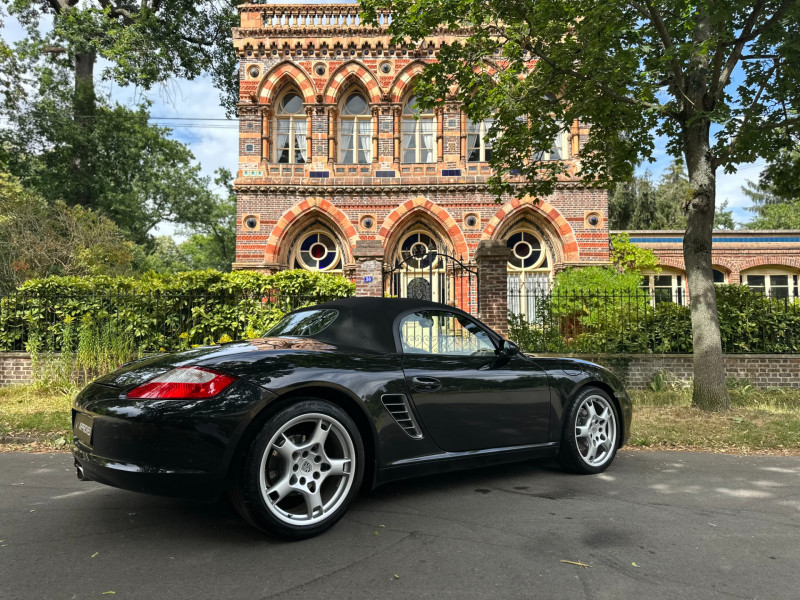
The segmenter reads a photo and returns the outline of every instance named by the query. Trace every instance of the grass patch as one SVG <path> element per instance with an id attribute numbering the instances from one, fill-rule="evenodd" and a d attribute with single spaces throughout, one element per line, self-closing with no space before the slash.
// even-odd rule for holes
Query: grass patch
<path id="1" fill-rule="evenodd" d="M 630 394 L 634 405 L 634 414 L 630 442 L 631 446 L 658 449 L 676 449 L 739 453 L 800 454 L 800 389 L 774 388 L 761 389 L 743 385 L 730 388 L 732 410 L 724 413 L 711 413 L 691 407 L 691 389 L 681 389 L 658 391 L 631 390 Z"/>
<path id="2" fill-rule="evenodd" d="M 62 439 L 67 440 L 71 439 L 71 405 L 74 394 L 70 391 L 48 389 L 32 384 L 0 387 L 0 437 L 28 437 L 55 442 Z"/>

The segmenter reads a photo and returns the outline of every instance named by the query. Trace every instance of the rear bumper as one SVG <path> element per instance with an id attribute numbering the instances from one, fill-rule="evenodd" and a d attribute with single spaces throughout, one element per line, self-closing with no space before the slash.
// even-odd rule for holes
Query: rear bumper
<path id="1" fill-rule="evenodd" d="M 260 388 L 240 380 L 215 398 L 199 401 L 176 401 L 128 399 L 117 389 L 93 383 L 78 395 L 73 406 L 73 427 L 79 414 L 91 417 L 91 438 L 81 437 L 74 430 L 72 451 L 86 478 L 111 486 L 144 493 L 212 501 L 224 492 L 229 470 L 238 446 L 249 425 L 274 396 Z"/>
<path id="2" fill-rule="evenodd" d="M 102 458 L 94 454 L 77 441 L 72 449 L 75 460 L 80 466 L 86 479 L 123 489 L 142 493 L 200 500 L 212 501 L 219 497 L 224 489 L 224 476 L 220 478 L 219 473 L 174 469 L 163 469 L 151 464 L 139 464 Z"/>

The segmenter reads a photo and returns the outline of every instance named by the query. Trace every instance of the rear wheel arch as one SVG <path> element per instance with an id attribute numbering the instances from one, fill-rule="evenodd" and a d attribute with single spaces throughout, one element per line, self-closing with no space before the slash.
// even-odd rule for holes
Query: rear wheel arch
<path id="1" fill-rule="evenodd" d="M 355 423 L 363 441 L 365 456 L 365 463 L 364 476 L 361 489 L 365 491 L 372 489 L 377 465 L 377 437 L 369 417 L 361 401 L 336 388 L 321 386 L 310 386 L 294 389 L 274 399 L 255 416 L 240 439 L 228 470 L 228 480 L 229 486 L 235 470 L 241 467 L 243 461 L 250 447 L 264 426 L 270 418 L 286 407 L 302 399 L 314 398 L 331 402 L 346 412 Z"/>

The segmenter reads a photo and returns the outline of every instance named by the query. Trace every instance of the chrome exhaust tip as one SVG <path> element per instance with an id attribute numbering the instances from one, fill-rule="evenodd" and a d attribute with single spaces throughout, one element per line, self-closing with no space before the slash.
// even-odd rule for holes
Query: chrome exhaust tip
<path id="1" fill-rule="evenodd" d="M 90 480 L 85 474 L 83 467 L 76 461 L 75 460 L 76 474 L 78 479 L 82 481 L 88 481 Z"/>

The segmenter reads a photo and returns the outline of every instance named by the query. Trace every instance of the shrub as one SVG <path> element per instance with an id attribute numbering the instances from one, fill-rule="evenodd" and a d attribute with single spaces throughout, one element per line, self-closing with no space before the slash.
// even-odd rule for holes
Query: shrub
<path id="1" fill-rule="evenodd" d="M 80 365 L 105 370 L 108 366 L 136 353 L 174 350 L 231 339 L 256 336 L 276 322 L 288 311 L 301 306 L 352 295 L 355 285 L 340 276 L 303 271 L 286 271 L 273 275 L 242 271 L 226 273 L 208 270 L 184 272 L 176 274 L 147 274 L 141 277 L 54 277 L 28 281 L 19 290 L 0 301 L 0 350 L 22 349 L 27 341 L 35 338 L 39 352 L 59 351 L 65 348 L 65 325 L 72 323 L 70 331 L 77 329 L 77 340 L 66 344 L 68 351 L 76 351 Z"/>

